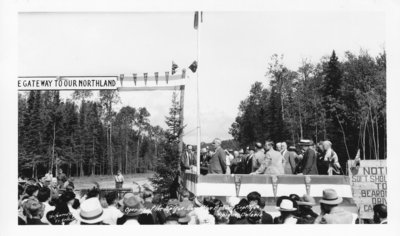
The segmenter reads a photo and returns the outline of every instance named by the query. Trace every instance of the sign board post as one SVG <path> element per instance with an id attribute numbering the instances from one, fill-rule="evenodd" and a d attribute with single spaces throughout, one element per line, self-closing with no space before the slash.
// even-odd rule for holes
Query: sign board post
<path id="1" fill-rule="evenodd" d="M 359 165 L 355 165 L 355 161 L 348 161 L 350 182 L 351 182 L 353 193 L 353 198 L 359 209 L 360 214 L 360 218 L 365 219 L 373 219 L 373 206 L 377 204 L 383 204 L 387 205 L 386 196 L 387 198 L 387 169 L 386 160 L 360 160 Z"/>

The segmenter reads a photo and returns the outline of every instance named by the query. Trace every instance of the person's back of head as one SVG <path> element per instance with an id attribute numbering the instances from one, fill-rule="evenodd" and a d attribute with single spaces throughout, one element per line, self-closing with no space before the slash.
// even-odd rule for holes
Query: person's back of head
<path id="1" fill-rule="evenodd" d="M 234 206 L 233 210 L 239 214 L 241 219 L 242 218 L 243 218 L 248 215 L 250 209 L 249 208 L 249 203 L 246 198 L 245 200 L 244 198 L 240 200 L 238 204 Z"/>
<path id="2" fill-rule="evenodd" d="M 112 204 L 116 204 L 115 203 L 118 198 L 118 193 L 116 191 L 112 191 L 112 192 L 107 193 L 105 199 L 106 197 L 106 201 L 109 206 L 114 205 Z"/>
<path id="3" fill-rule="evenodd" d="M 37 193 L 39 189 L 40 188 L 35 185 L 30 185 L 25 189 L 25 193 L 29 196 L 34 196 L 35 194 L 36 193 Z"/>
<path id="4" fill-rule="evenodd" d="M 143 210 L 138 217 L 138 220 L 139 224 L 144 225 L 151 225 L 155 224 L 153 216 L 151 212 L 152 211 L 147 210 Z"/>
<path id="5" fill-rule="evenodd" d="M 251 192 L 247 195 L 247 201 L 248 201 L 250 205 L 260 205 L 261 201 L 261 194 L 255 191 Z"/>
<path id="6" fill-rule="evenodd" d="M 216 224 L 229 224 L 229 220 L 231 215 L 231 211 L 227 208 L 226 207 L 222 207 L 218 209 L 217 209 L 215 213 L 214 212 L 215 220 Z"/>
<path id="7" fill-rule="evenodd" d="M 24 207 L 25 212 L 28 218 L 38 218 L 40 219 L 43 215 L 43 210 L 44 210 L 43 206 L 37 199 L 31 198 L 25 202 Z"/>
<path id="8" fill-rule="evenodd" d="M 189 199 L 190 195 L 189 191 L 185 190 L 184 189 L 181 193 L 182 200 L 183 199 Z"/>
<path id="9" fill-rule="evenodd" d="M 75 193 L 74 193 L 70 191 L 66 191 L 60 196 L 60 200 L 66 202 L 64 203 L 69 203 L 71 201 L 75 199 Z"/>
<path id="10" fill-rule="evenodd" d="M 51 195 L 51 192 L 49 188 L 47 187 L 42 187 L 41 189 L 40 187 L 37 197 L 40 202 L 45 202 L 49 200 Z"/>
<path id="11" fill-rule="evenodd" d="M 96 187 L 93 187 L 92 189 L 88 191 L 86 199 L 97 197 L 95 198 L 99 198 L 100 194 L 100 190 Z"/>
<path id="12" fill-rule="evenodd" d="M 387 217 L 387 206 L 383 204 L 378 204 L 373 207 L 374 215 L 374 221 L 379 222 L 380 222 L 381 219 L 386 219 Z"/>

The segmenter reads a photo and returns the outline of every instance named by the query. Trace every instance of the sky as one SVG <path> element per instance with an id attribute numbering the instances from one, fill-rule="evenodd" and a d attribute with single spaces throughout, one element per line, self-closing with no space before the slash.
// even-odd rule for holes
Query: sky
<path id="1" fill-rule="evenodd" d="M 199 55 L 199 84 L 201 141 L 210 142 L 213 138 L 232 139 L 228 131 L 237 114 L 240 101 L 246 98 L 253 83 L 257 81 L 268 83 L 266 75 L 267 67 L 270 57 L 275 53 L 284 55 L 284 63 L 288 68 L 296 70 L 304 58 L 317 62 L 335 50 L 341 60 L 346 50 L 358 53 L 362 48 L 375 56 L 385 48 L 385 14 L 378 12 L 344 12 L 288 11 L 286 12 L 203 12 L 203 21 L 198 32 L 193 27 L 193 12 L 167 13 L 23 13 L 19 15 L 18 56 L 19 76 L 70 75 L 117 75 L 121 74 L 165 72 L 170 70 L 172 61 L 176 62 L 180 68 L 187 68 Z M 121 92 L 121 103 L 115 109 L 129 105 L 135 107 L 146 107 L 151 115 L 150 120 L 151 124 L 166 127 L 164 122 L 171 104 L 172 92 L 164 91 L 154 92 Z M 197 98 L 196 75 L 188 71 L 188 77 L 186 86 L 184 116 L 186 125 L 184 139 L 186 143 L 196 144 L 197 106 Z M 63 93 L 63 97 L 68 97 L 71 93 Z M 197 44 L 197 33 L 199 33 L 199 44 Z"/>

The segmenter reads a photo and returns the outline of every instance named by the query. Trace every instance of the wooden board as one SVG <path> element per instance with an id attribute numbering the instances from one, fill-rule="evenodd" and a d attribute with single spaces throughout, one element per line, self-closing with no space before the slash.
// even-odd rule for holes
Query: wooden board
<path id="1" fill-rule="evenodd" d="M 354 161 L 349 161 L 348 165 L 349 169 L 349 175 L 353 193 L 353 198 L 355 202 L 359 208 L 361 218 L 372 219 L 373 217 L 373 206 L 377 204 L 387 204 L 386 198 L 387 196 L 387 169 L 386 160 L 361 160 L 359 165 L 357 168 Z"/>

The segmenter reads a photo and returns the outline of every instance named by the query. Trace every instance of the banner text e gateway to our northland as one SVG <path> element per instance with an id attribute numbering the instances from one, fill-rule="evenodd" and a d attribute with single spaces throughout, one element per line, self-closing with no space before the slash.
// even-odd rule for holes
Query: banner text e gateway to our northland
<path id="1" fill-rule="evenodd" d="M 31 88 L 41 88 L 39 87 L 46 88 L 52 87 L 56 88 L 58 87 L 61 88 L 69 88 L 90 87 L 113 87 L 116 85 L 116 81 L 111 79 L 112 80 L 96 79 L 76 79 L 72 80 L 19 80 L 18 83 L 18 87 Z"/>

